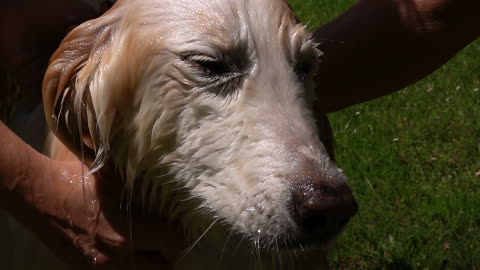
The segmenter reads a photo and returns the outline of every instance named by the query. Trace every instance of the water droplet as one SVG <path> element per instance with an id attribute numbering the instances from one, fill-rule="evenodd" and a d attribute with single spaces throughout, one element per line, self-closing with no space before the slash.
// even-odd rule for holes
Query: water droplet
<path id="1" fill-rule="evenodd" d="M 91 249 L 92 264 L 93 263 L 95 266 L 97 263 L 97 251 L 95 249 Z"/>
<path id="2" fill-rule="evenodd" d="M 70 227 L 71 227 L 75 226 L 73 225 L 73 221 L 70 215 L 68 215 L 67 214 L 66 219 Z"/>

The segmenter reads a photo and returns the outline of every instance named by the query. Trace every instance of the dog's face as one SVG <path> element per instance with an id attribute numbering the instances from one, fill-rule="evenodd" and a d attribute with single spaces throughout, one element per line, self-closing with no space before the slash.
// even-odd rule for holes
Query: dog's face
<path id="1" fill-rule="evenodd" d="M 111 161 L 123 172 L 127 185 L 132 186 L 133 181 L 141 181 L 144 198 L 151 201 L 174 221 L 183 224 L 192 234 L 197 236 L 211 224 L 224 227 L 247 239 L 258 248 L 268 250 L 281 246 L 291 248 L 311 243 L 325 243 L 331 240 L 356 211 L 356 205 L 344 176 L 332 161 L 330 128 L 325 117 L 314 119 L 311 109 L 315 95 L 319 98 L 313 78 L 320 54 L 305 29 L 298 21 L 286 3 L 280 0 L 245 1 L 231 0 L 130 0 L 119 2 L 101 18 L 83 24 L 69 34 L 53 57 L 44 82 L 44 97 L 47 117 L 52 128 L 65 143 L 78 153 L 80 147 L 93 148 L 86 156 L 93 169 Z"/>

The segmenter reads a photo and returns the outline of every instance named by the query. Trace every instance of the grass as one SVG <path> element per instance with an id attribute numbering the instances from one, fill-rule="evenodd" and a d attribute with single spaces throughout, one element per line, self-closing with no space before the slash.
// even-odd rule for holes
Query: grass
<path id="1" fill-rule="evenodd" d="M 360 207 L 360 212 L 352 221 L 332 251 L 331 262 L 332 269 L 480 269 L 480 60 L 480 42 L 476 41 L 433 75 L 412 86 L 395 94 L 370 102 L 358 105 L 330 115 L 337 142 L 338 163 L 346 172 Z M 306 0 L 291 1 L 298 15 L 311 26 L 315 27 L 327 22 L 349 7 L 355 1 L 347 0 L 321 1 Z"/>

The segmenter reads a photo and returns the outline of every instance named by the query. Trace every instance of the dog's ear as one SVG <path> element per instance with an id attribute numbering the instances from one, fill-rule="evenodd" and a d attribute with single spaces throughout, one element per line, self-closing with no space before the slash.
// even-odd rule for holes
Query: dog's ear
<path id="1" fill-rule="evenodd" d="M 48 125 L 54 134 L 73 152 L 79 157 L 83 158 L 84 162 L 89 166 L 99 157 L 99 153 L 106 149 L 99 149 L 100 144 L 97 127 L 97 116 L 92 101 L 92 90 L 99 86 L 99 67 L 104 56 L 113 39 L 113 30 L 117 20 L 114 12 L 109 12 L 101 17 L 82 24 L 74 29 L 67 35 L 51 58 L 42 86 L 44 107 Z"/>
<path id="2" fill-rule="evenodd" d="M 302 22 L 301 21 L 298 16 L 297 16 L 293 10 L 292 6 L 291 5 L 288 0 L 283 0 L 283 2 L 287 5 L 290 10 L 293 17 L 294 22 L 298 24 L 298 23 Z"/>

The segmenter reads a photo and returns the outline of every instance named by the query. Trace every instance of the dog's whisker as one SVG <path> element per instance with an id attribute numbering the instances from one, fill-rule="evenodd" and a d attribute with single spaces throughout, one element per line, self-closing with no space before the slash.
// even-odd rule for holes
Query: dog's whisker
<path id="1" fill-rule="evenodd" d="M 127 188 L 129 192 L 127 196 L 127 206 L 128 226 L 128 231 L 129 247 L 131 252 L 134 252 L 135 248 L 134 249 L 133 222 L 132 216 L 133 198 L 133 193 L 134 185 L 130 184 L 128 188 Z M 133 261 L 133 269 L 136 269 L 136 263 L 137 262 Z"/>
<path id="2" fill-rule="evenodd" d="M 191 252 L 192 250 L 200 241 L 208 232 L 216 223 L 219 219 L 220 218 L 218 218 L 214 220 L 210 225 L 197 239 L 184 253 L 179 259 L 178 258 L 177 264 Z"/>
<path id="3" fill-rule="evenodd" d="M 128 208 L 128 204 L 125 201 L 125 195 L 127 194 L 128 186 L 129 185 L 125 184 L 122 190 L 122 192 L 120 198 L 120 202 L 119 209 L 121 213 L 123 210 L 124 212 L 124 206 Z M 128 211 L 128 209 L 125 210 L 126 211 Z"/>
<path id="4" fill-rule="evenodd" d="M 285 238 L 283 239 L 284 243 L 286 249 L 289 249 L 288 244 Z"/>
<path id="5" fill-rule="evenodd" d="M 223 247 L 222 250 L 219 261 L 219 263 L 221 263 L 223 259 L 224 254 L 226 250 L 226 248 L 234 229 L 230 229 L 226 239 Z"/>
<path id="6" fill-rule="evenodd" d="M 273 238 L 275 239 L 275 245 L 276 253 L 279 265 L 280 266 L 280 270 L 284 269 L 283 268 L 282 260 L 282 256 L 281 256 L 278 244 L 278 240 L 277 237 Z"/>
<path id="7" fill-rule="evenodd" d="M 245 239 L 241 237 L 240 238 L 237 245 L 234 250 L 233 249 L 232 256 L 233 256 L 237 253 L 243 243 Z"/>
<path id="8" fill-rule="evenodd" d="M 133 188 L 134 190 L 133 184 L 126 184 L 126 189 L 128 192 L 127 194 L 126 209 L 128 220 L 129 235 L 129 239 L 131 243 L 133 242 L 133 228 L 132 219 L 133 193 Z M 132 245 L 132 249 L 133 248 L 133 244 L 130 245 Z"/>
<path id="9" fill-rule="evenodd" d="M 259 236 L 254 236 L 254 246 L 256 254 L 256 255 L 258 262 L 259 268 L 262 269 L 262 258 L 261 249 L 260 245 L 261 245 Z"/>
<path id="10" fill-rule="evenodd" d="M 275 257 L 274 253 L 270 253 L 270 261 L 271 267 L 269 269 L 275 270 Z"/>

